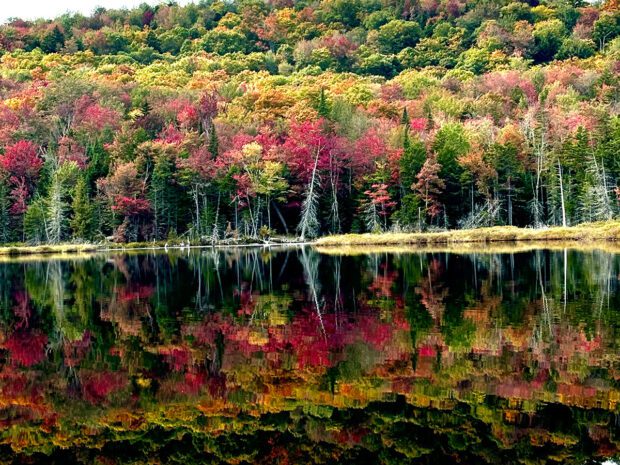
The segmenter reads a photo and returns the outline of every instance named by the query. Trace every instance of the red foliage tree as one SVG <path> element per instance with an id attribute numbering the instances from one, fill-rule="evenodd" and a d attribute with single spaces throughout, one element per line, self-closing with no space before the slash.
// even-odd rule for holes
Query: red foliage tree
<path id="1" fill-rule="evenodd" d="M 43 166 L 43 161 L 38 154 L 38 148 L 33 142 L 22 140 L 6 147 L 4 155 L 0 155 L 0 166 L 12 177 L 24 179 L 28 182 L 33 182 L 38 178 L 40 171 Z"/>
<path id="2" fill-rule="evenodd" d="M 314 168 L 315 161 L 318 156 L 318 163 L 317 167 L 319 171 L 328 169 L 330 165 L 330 153 L 337 149 L 337 138 L 330 135 L 324 130 L 325 124 L 324 120 L 320 119 L 315 121 L 292 122 L 287 140 L 283 143 L 283 148 L 288 156 L 287 158 L 290 169 L 302 182 L 307 183 L 311 176 Z"/>
<path id="3" fill-rule="evenodd" d="M 13 136 L 20 123 L 20 119 L 14 110 L 4 105 L 0 105 L 0 144 L 8 144 L 13 140 Z"/>
<path id="4" fill-rule="evenodd" d="M 25 213 L 28 207 L 27 202 L 29 195 L 29 190 L 24 179 L 12 177 L 11 182 L 13 186 L 10 193 L 10 196 L 13 201 L 12 206 L 11 204 L 10 212 L 15 215 L 19 215 Z"/>
<path id="5" fill-rule="evenodd" d="M 178 145 L 182 143 L 184 139 L 184 134 L 172 124 L 170 124 L 161 131 L 157 139 L 157 141 L 165 143 L 170 144 Z"/>
<path id="6" fill-rule="evenodd" d="M 113 129 L 118 127 L 122 118 L 120 114 L 116 111 L 101 105 L 94 100 L 94 98 L 85 95 L 76 102 L 75 117 L 76 124 L 75 129 L 84 135 L 86 139 L 91 141 L 99 138 L 102 132 L 108 129 Z"/>
<path id="7" fill-rule="evenodd" d="M 442 166 L 437 162 L 436 158 L 431 156 L 427 158 L 422 168 L 417 176 L 417 182 L 412 186 L 424 203 L 426 212 L 432 219 L 441 212 L 441 205 L 438 199 L 439 195 L 445 187 L 444 181 L 438 176 Z"/>
<path id="8" fill-rule="evenodd" d="M 88 158 L 85 150 L 78 142 L 71 138 L 65 136 L 58 140 L 58 160 L 60 163 L 75 162 L 80 169 L 85 169 L 88 163 Z"/>
<path id="9" fill-rule="evenodd" d="M 115 198 L 115 203 L 111 206 L 112 210 L 126 216 L 132 217 L 147 214 L 150 210 L 150 204 L 148 200 L 139 198 L 135 198 L 120 195 Z"/>
<path id="10" fill-rule="evenodd" d="M 0 156 L 0 166 L 7 175 L 12 186 L 11 193 L 11 197 L 13 201 L 11 208 L 11 212 L 16 215 L 25 213 L 27 206 L 27 201 L 34 188 L 37 179 L 43 166 L 43 161 L 38 154 L 38 148 L 33 142 L 22 140 L 6 148 L 4 155 Z"/>
<path id="11" fill-rule="evenodd" d="M 213 120 L 217 114 L 218 110 L 218 99 L 216 94 L 211 92 L 206 92 L 201 98 L 198 105 L 198 112 L 203 131 L 205 132 L 209 131 Z"/>
<path id="12" fill-rule="evenodd" d="M 377 167 L 375 162 L 387 156 L 388 148 L 383 138 L 375 130 L 369 130 L 356 141 L 353 150 L 351 157 L 351 165 L 356 175 L 364 176 L 371 173 Z"/>
<path id="13" fill-rule="evenodd" d="M 378 184 L 373 184 L 370 189 L 367 190 L 363 193 L 368 197 L 368 201 L 375 206 L 378 214 L 383 217 L 387 217 L 393 207 L 397 206 L 397 202 L 393 201 L 389 192 L 387 184 L 383 183 Z"/>

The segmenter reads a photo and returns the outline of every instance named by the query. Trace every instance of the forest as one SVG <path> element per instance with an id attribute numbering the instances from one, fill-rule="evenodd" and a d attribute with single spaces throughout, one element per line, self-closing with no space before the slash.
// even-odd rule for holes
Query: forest
<path id="1" fill-rule="evenodd" d="M 0 243 L 124 242 L 184 240 L 195 244 L 242 238 L 265 239 L 278 234 L 307 240 L 323 235 L 353 232 L 420 231 L 504 225 L 527 227 L 565 226 L 614 219 L 620 212 L 620 1 L 592 3 L 578 0 L 509 1 L 505 0 L 203 0 L 183 6 L 169 2 L 126 10 L 97 9 L 92 15 L 67 14 L 52 20 L 25 21 L 15 18 L 0 26 Z"/>

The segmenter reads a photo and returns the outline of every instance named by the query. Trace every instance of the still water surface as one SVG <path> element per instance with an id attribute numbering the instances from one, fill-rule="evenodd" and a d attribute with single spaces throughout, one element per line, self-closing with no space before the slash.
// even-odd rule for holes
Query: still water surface
<path id="1" fill-rule="evenodd" d="M 140 463 L 375 464 L 483 464 L 604 463 L 620 454 L 620 256 L 600 251 L 544 250 L 504 254 L 419 252 L 395 254 L 324 255 L 308 248 L 277 251 L 255 249 L 137 254 L 96 255 L 68 260 L 25 260 L 0 263 L 0 463 L 75 463 L 127 464 Z"/>

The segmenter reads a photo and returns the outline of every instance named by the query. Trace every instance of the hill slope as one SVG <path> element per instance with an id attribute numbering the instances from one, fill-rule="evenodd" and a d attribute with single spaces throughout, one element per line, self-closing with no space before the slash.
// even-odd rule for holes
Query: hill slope
<path id="1" fill-rule="evenodd" d="M 276 232 L 311 237 L 328 233 L 503 225 L 568 225 L 614 218 L 618 212 L 620 129 L 620 15 L 616 1 L 594 6 L 577 0 L 532 2 L 435 0 L 374 1 L 328 0 L 319 2 L 204 2 L 183 7 L 173 4 L 118 11 L 100 9 L 89 17 L 75 15 L 31 23 L 17 20 L 0 27 L 0 241 L 59 242 L 72 239 L 95 240 L 110 236 L 119 241 L 158 240 L 181 235 L 194 241 L 243 236 L 266 236 Z"/>

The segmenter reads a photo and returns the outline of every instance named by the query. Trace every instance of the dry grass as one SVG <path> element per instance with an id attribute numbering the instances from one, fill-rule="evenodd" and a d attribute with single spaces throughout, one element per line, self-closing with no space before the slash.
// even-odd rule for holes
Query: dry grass
<path id="1" fill-rule="evenodd" d="M 620 222 L 615 221 L 580 225 L 576 227 L 537 229 L 510 227 L 496 227 L 471 230 L 461 230 L 425 233 L 354 234 L 330 236 L 318 239 L 315 244 L 318 248 L 325 249 L 331 247 L 356 246 L 447 246 L 469 244 L 485 244 L 519 242 L 526 242 L 530 243 L 539 242 L 561 242 L 565 244 L 577 244 L 601 242 L 620 242 Z"/>
<path id="2" fill-rule="evenodd" d="M 100 249 L 100 246 L 88 244 L 60 244 L 58 245 L 22 246 L 24 245 L 0 247 L 0 257 L 7 257 L 29 255 L 43 255 L 47 256 L 52 255 L 59 256 L 72 254 L 72 255 L 96 251 Z"/>
<path id="3" fill-rule="evenodd" d="M 567 241 L 538 241 L 518 242 L 471 243 L 462 243 L 427 245 L 414 244 L 394 245 L 360 245 L 326 246 L 314 245 L 315 250 L 321 254 L 337 256 L 353 256 L 375 254 L 385 254 L 438 253 L 473 254 L 496 254 L 525 253 L 542 249 L 554 251 L 575 250 L 582 252 L 601 251 L 614 254 L 620 254 L 620 242 L 613 242 L 595 241 L 589 242 Z"/>
<path id="4" fill-rule="evenodd" d="M 18 258 L 22 261 L 34 261 L 42 259 L 61 259 L 84 258 L 90 256 L 96 252 L 105 252 L 129 254 L 138 254 L 148 252 L 158 252 L 172 254 L 185 253 L 191 249 L 236 249 L 268 246 L 272 250 L 286 249 L 302 244 L 291 241 L 281 241 L 271 243 L 242 241 L 224 241 L 211 245 L 196 245 L 180 247 L 176 242 L 166 247 L 167 242 L 106 243 L 98 244 L 66 244 L 31 246 L 16 244 L 8 246 L 0 247 L 0 263 L 11 261 Z"/>
<path id="5" fill-rule="evenodd" d="M 528 228 L 502 227 L 423 233 L 350 234 L 324 237 L 317 240 L 313 245 L 322 253 L 358 253 L 391 252 L 396 253 L 414 250 L 465 252 L 513 252 L 544 248 L 556 249 L 561 248 L 601 249 L 616 253 L 620 253 L 620 221 L 587 224 L 566 228 L 533 229 Z M 164 247 L 165 243 L 135 243 L 131 244 L 69 244 L 30 246 L 19 245 L 0 247 L 0 258 L 8 258 L 22 256 L 41 256 L 59 258 L 101 251 L 156 250 Z M 234 244 L 217 244 L 223 247 Z"/>

